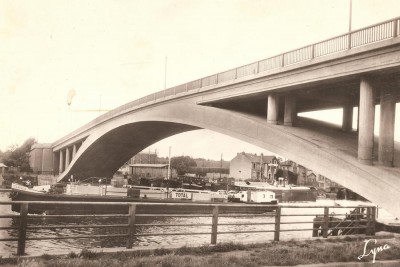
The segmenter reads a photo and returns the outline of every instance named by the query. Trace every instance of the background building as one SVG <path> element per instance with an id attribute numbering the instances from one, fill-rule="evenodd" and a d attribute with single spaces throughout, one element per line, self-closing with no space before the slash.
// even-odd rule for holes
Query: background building
<path id="1" fill-rule="evenodd" d="M 159 162 L 158 161 L 158 157 L 156 152 L 153 153 L 149 152 L 140 152 L 130 159 L 127 163 L 130 164 L 152 164 L 161 163 Z"/>
<path id="2" fill-rule="evenodd" d="M 230 177 L 235 178 L 235 180 L 242 181 L 249 179 L 256 181 L 270 181 L 276 178 L 275 175 L 279 167 L 279 161 L 277 157 L 273 156 L 264 156 L 263 154 L 259 155 L 242 152 L 239 153 L 231 160 L 229 169 Z"/>
<path id="3" fill-rule="evenodd" d="M 332 187 L 342 187 L 339 184 L 329 179 L 322 175 L 318 175 L 317 181 L 318 183 L 318 187 L 321 188 L 326 189 Z"/>
<path id="4" fill-rule="evenodd" d="M 0 174 L 5 173 L 5 171 L 6 171 L 8 167 L 4 164 L 0 162 Z"/>
<path id="5" fill-rule="evenodd" d="M 40 144 L 36 143 L 32 145 L 30 153 L 29 162 L 30 167 L 34 173 L 43 174 L 53 174 L 53 151 L 50 143 L 46 144 Z"/>
<path id="6" fill-rule="evenodd" d="M 129 174 L 134 178 L 149 178 L 153 179 L 162 178 L 162 179 L 167 178 L 168 174 L 168 164 L 132 164 L 130 165 L 129 166 Z M 176 171 L 172 169 L 171 170 L 171 176 L 172 178 L 176 177 Z"/>

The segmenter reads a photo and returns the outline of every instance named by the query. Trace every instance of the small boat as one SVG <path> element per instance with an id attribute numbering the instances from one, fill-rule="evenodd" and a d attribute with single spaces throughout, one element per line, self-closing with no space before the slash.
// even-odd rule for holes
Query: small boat
<path id="1" fill-rule="evenodd" d="M 274 205 L 278 204 L 278 201 L 275 196 L 275 193 L 271 191 L 263 190 L 249 190 L 245 191 L 241 191 L 237 193 L 230 192 L 230 200 L 233 202 L 239 202 L 253 204 L 269 204 Z"/>

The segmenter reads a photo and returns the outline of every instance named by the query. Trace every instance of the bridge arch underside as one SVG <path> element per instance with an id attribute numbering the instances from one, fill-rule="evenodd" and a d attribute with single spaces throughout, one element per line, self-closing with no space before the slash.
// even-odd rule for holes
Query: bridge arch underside
<path id="1" fill-rule="evenodd" d="M 266 118 L 214 107 L 198 105 L 182 101 L 156 106 L 136 112 L 128 113 L 101 126 L 92 133 L 86 141 L 83 150 L 79 152 L 69 168 L 60 176 L 59 180 L 74 174 L 95 176 L 99 174 L 104 175 L 111 175 L 125 162 L 132 156 L 146 147 L 162 139 L 175 134 L 196 129 L 207 129 L 233 137 L 260 147 L 287 158 L 335 181 L 383 207 L 394 215 L 400 216 L 400 205 L 392 205 L 399 202 L 398 198 L 400 191 L 399 144 L 396 143 L 395 168 L 390 168 L 379 166 L 367 166 L 357 161 L 357 133 L 344 133 L 338 127 L 307 119 L 300 119 L 296 127 L 266 124 Z"/>
<path id="2" fill-rule="evenodd" d="M 161 140 L 173 135 L 199 128 L 182 124 L 162 122 L 159 121 L 155 122 L 140 122 L 123 125 L 112 130 L 103 135 L 94 142 L 89 148 L 85 150 L 68 172 L 73 174 L 75 179 L 82 179 L 90 177 L 112 177 L 117 170 L 132 157 L 147 147 Z"/>

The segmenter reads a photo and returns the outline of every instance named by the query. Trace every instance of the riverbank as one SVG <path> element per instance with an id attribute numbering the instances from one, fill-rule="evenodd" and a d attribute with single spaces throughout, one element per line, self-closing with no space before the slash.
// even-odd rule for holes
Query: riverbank
<path id="1" fill-rule="evenodd" d="M 358 260 L 358 256 L 369 253 L 370 249 L 381 247 L 385 250 L 376 253 L 376 263 L 392 260 L 396 260 L 396 264 L 391 266 L 399 266 L 400 260 L 400 235 L 396 234 L 380 233 L 367 244 L 367 252 L 364 254 L 365 243 L 365 236 L 349 236 L 325 239 L 295 240 L 254 244 L 232 243 L 224 243 L 213 246 L 207 245 L 196 247 L 190 247 L 186 246 L 177 248 L 139 249 L 126 250 L 110 249 L 83 250 L 62 255 L 53 255 L 45 254 L 36 257 L 28 256 L 22 257 L 0 258 L 0 263 L 4 266 L 55 266 L 62 267 L 72 266 L 76 267 L 85 266 L 105 266 L 109 267 L 132 266 L 150 267 L 155 266 L 197 266 L 205 267 L 228 266 L 232 267 L 247 266 L 288 266 L 310 264 L 319 264 L 337 262 L 346 265 L 346 263 L 372 263 L 374 255 L 370 254 Z"/>

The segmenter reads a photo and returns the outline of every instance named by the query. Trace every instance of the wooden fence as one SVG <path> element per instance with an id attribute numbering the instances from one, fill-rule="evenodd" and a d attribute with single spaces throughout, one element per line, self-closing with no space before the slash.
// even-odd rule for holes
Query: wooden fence
<path id="1" fill-rule="evenodd" d="M 48 240 L 92 238 L 126 238 L 126 248 L 132 248 L 134 237 L 144 236 L 187 235 L 211 235 L 211 244 L 216 244 L 218 235 L 225 234 L 260 233 L 267 232 L 274 233 L 273 240 L 279 241 L 281 232 L 294 231 L 309 231 L 311 236 L 320 236 L 324 238 L 339 234 L 358 234 L 375 235 L 376 207 L 372 206 L 361 206 L 348 207 L 329 206 L 275 205 L 247 204 L 205 204 L 181 203 L 167 203 L 91 202 L 29 201 L 1 201 L 0 205 L 20 204 L 20 211 L 18 215 L 0 215 L 0 219 L 13 218 L 18 220 L 19 224 L 15 226 L 0 226 L 0 230 L 18 230 L 18 237 L 0 238 L 4 242 L 18 241 L 17 255 L 25 255 L 26 240 Z M 58 214 L 54 215 L 28 214 L 29 206 L 34 204 L 63 205 L 72 205 L 81 206 L 102 205 L 118 207 L 125 206 L 129 212 L 124 214 Z M 53 236 L 32 237 L 27 232 L 36 229 L 67 229 L 90 228 L 111 228 L 126 228 L 126 234 L 87 235 Z M 68 225 L 64 224 L 56 225 L 31 225 L 29 221 L 33 218 L 83 218 L 90 217 L 97 219 L 110 217 L 115 218 L 127 218 L 126 224 L 92 224 L 88 225 L 80 224 Z M 179 223 L 169 224 L 141 224 L 136 222 L 137 217 L 151 217 L 155 218 L 168 217 L 211 217 L 211 224 L 183 224 Z M 211 213 L 193 214 L 145 214 L 136 212 L 141 206 L 170 208 L 178 210 L 184 206 L 199 206 L 210 209 Z M 179 232 L 137 233 L 136 227 L 189 227 L 210 226 L 212 231 L 194 232 L 196 233 Z M 221 217 L 264 217 L 275 218 L 263 222 L 229 223 L 218 223 Z M 271 229 L 263 230 L 254 230 L 218 231 L 219 226 L 231 226 L 233 225 L 272 225 Z M 247 205 L 251 208 L 251 213 L 226 213 L 235 206 L 240 207 Z M 312 228 L 304 228 L 282 229 L 281 225 L 313 223 Z M 310 221 L 282 221 L 282 217 L 289 217 L 298 218 L 298 216 L 307 216 L 314 219 Z M 332 209 L 355 209 L 350 213 L 332 213 Z M 321 209 L 323 213 L 314 212 L 310 213 L 302 212 L 302 209 Z M 282 212 L 286 209 L 292 211 L 300 209 L 299 212 L 290 213 Z"/>

